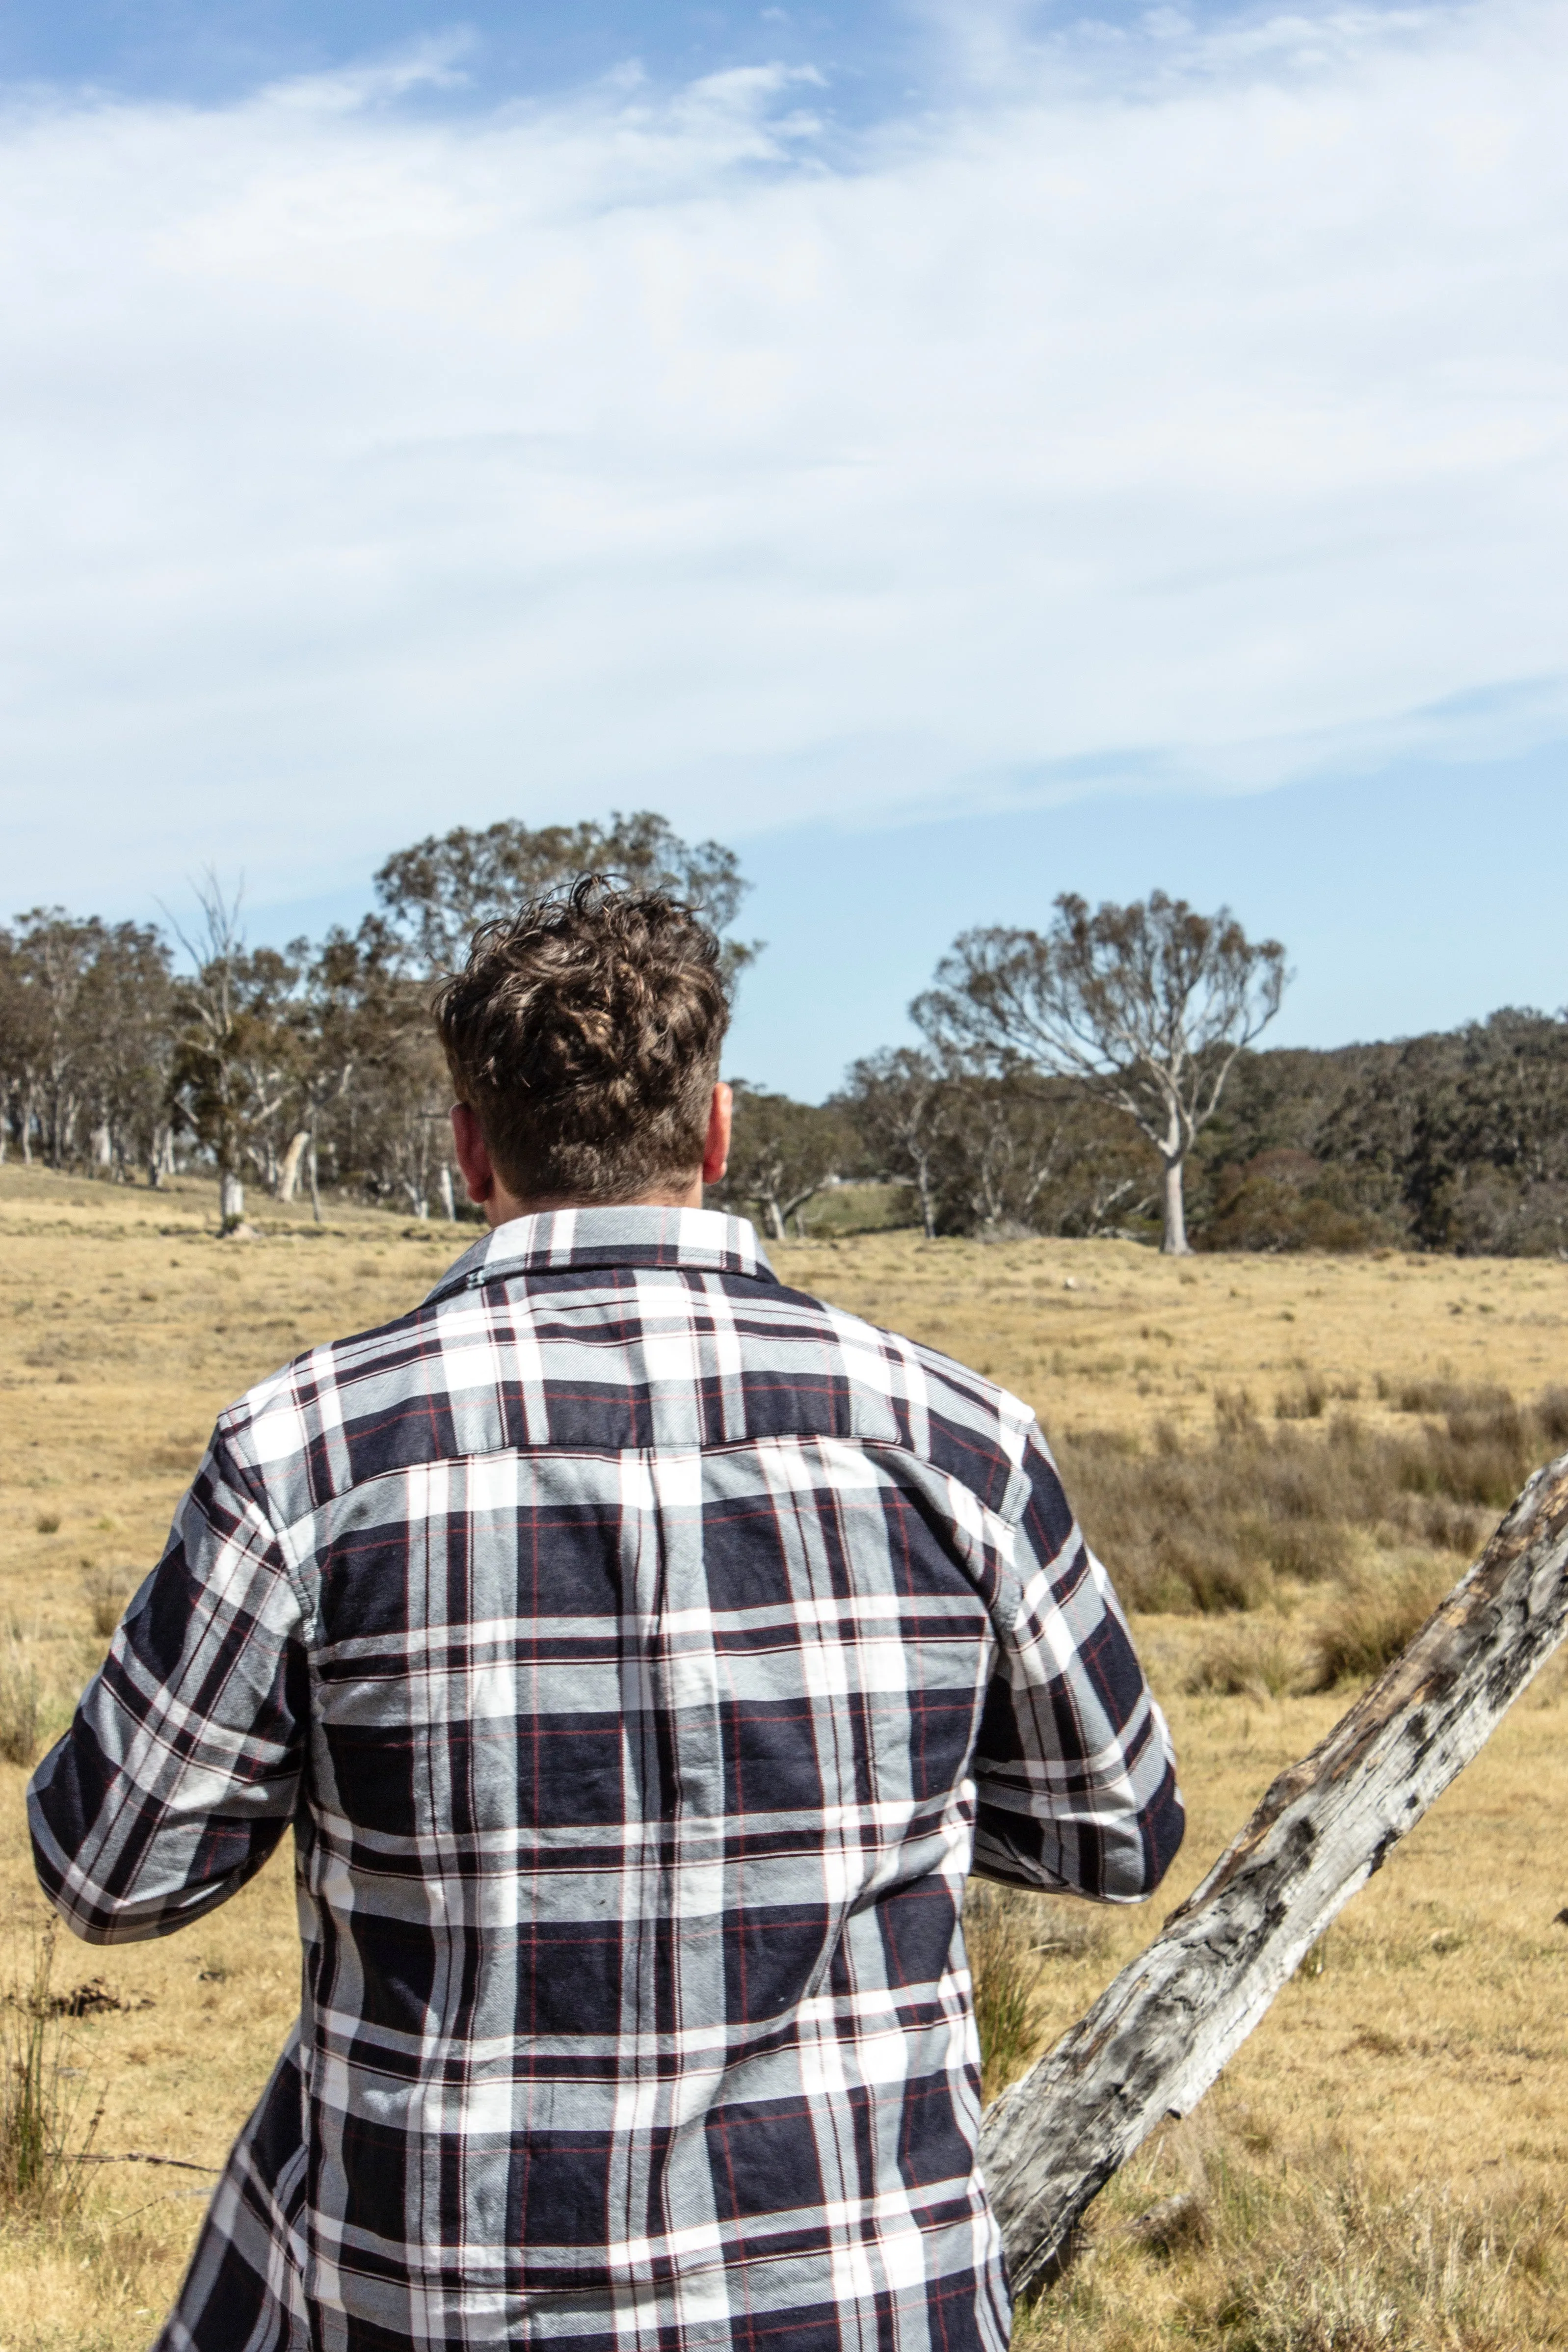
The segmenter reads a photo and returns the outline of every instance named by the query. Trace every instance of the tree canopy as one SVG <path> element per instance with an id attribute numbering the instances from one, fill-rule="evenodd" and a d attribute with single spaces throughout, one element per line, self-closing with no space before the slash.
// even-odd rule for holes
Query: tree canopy
<path id="1" fill-rule="evenodd" d="M 1285 952 L 1278 941 L 1251 942 L 1227 908 L 1209 917 L 1156 890 L 1145 901 L 1091 908 L 1080 896 L 1061 894 L 1047 931 L 995 927 L 963 933 L 938 967 L 935 986 L 914 1003 L 911 1013 L 941 1051 L 971 1056 L 1004 1074 L 1028 1070 L 1070 1079 L 1129 1117 L 1157 1150 L 1164 1172 L 1163 1249 L 1176 1255 L 1187 1251 L 1182 1174 L 1193 1140 L 1213 1117 L 1237 1055 L 1276 1014 L 1286 984 Z"/>
<path id="2" fill-rule="evenodd" d="M 530 827 L 517 820 L 503 820 L 479 831 L 459 826 L 389 856 L 374 875 L 374 887 L 392 930 L 426 971 L 446 971 L 463 961 L 472 933 L 482 924 L 505 916 L 525 900 L 600 871 L 634 887 L 664 891 L 695 907 L 725 940 L 727 971 L 732 982 L 759 948 L 727 936 L 748 887 L 735 852 L 715 840 L 688 845 L 656 812 L 642 811 L 627 815 L 613 812 L 609 821 Z"/>

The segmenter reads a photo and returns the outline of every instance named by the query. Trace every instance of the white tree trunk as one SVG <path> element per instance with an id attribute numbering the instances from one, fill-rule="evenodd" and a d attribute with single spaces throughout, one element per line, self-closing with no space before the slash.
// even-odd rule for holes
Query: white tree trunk
<path id="1" fill-rule="evenodd" d="M 1184 1189 L 1184 1160 L 1165 1160 L 1163 1167 L 1163 1226 L 1161 1246 L 1162 1255 L 1190 1255 L 1186 1227 Z"/>
<path id="2" fill-rule="evenodd" d="M 449 1164 L 443 1162 L 440 1171 L 438 1189 L 445 1221 L 451 1223 L 456 1223 L 456 1207 L 452 1171 Z"/>
<path id="3" fill-rule="evenodd" d="M 244 1185 L 238 1175 L 231 1170 L 222 1170 L 220 1173 L 220 1224 L 226 1231 L 243 1220 L 245 1205 Z"/>
<path id="4" fill-rule="evenodd" d="M 1278 1778 L 1246 1826 L 1163 1930 L 1045 2058 L 992 2105 L 982 2124 L 980 2158 L 1019 2294 L 1045 2284 L 1062 2267 L 1078 2220 L 1096 2194 L 1164 2116 L 1186 2114 L 1208 2087 L 1327 1925 L 1482 1745 L 1509 1706 L 1568 1633 L 1568 1454 L 1531 1480 L 1480 1559 L 1404 1652 L 1306 1759 Z"/>
<path id="5" fill-rule="evenodd" d="M 297 1195 L 301 1166 L 310 1141 L 310 1130 L 298 1130 L 292 1135 L 282 1160 L 279 1174 L 277 1195 L 280 1202 L 292 1202 Z"/>
<path id="6" fill-rule="evenodd" d="M 928 1241 L 935 1238 L 934 1204 L 926 1165 L 922 1162 L 916 1183 L 916 1188 L 921 1215 L 923 1237 Z"/>

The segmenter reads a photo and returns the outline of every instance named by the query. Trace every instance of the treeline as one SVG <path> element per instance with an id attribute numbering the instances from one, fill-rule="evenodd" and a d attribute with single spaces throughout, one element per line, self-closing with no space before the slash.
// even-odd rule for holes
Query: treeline
<path id="1" fill-rule="evenodd" d="M 1510 1010 L 1458 1032 L 1329 1051 L 1257 1049 L 1288 979 L 1278 942 L 1249 942 L 1226 909 L 1207 918 L 1158 893 L 1125 909 L 1061 898 L 1044 932 L 990 929 L 961 936 L 911 1010 L 925 1042 L 862 1058 L 822 1106 L 739 1085 L 731 1171 L 718 1197 L 779 1235 L 821 1219 L 823 1196 L 846 1181 L 894 1186 L 895 1211 L 933 1234 L 1125 1235 L 1178 1248 L 1358 1250 L 1384 1245 L 1469 1253 L 1568 1255 L 1568 1018 Z M 240 906 L 210 880 L 190 927 L 120 924 L 37 908 L 0 931 L 0 1155 L 155 1185 L 187 1166 L 217 1174 L 225 1223 L 240 1220 L 247 1183 L 282 1200 L 335 1191 L 414 1213 L 459 1213 L 446 1118 L 449 1092 L 427 1014 L 431 980 L 460 958 L 476 926 L 586 870 L 672 891 L 700 908 L 722 936 L 733 982 L 758 950 L 732 931 L 747 886 L 734 853 L 716 843 L 686 844 L 655 814 L 570 826 L 460 828 L 393 854 L 373 876 L 376 908 L 357 928 L 276 948 L 248 942 Z"/>
<path id="2" fill-rule="evenodd" d="M 737 1092 L 734 1142 L 725 1193 L 736 1208 L 754 1208 L 775 1238 L 807 1228 L 811 1205 L 845 1181 L 892 1183 L 905 1194 L 902 1213 L 929 1235 L 1035 1233 L 1089 1237 L 1128 1232 L 1157 1234 L 1158 1164 L 1151 1147 L 1113 1109 L 1060 1079 L 1015 1073 L 999 1076 L 939 1060 L 915 1048 L 887 1049 L 852 1066 L 843 1088 L 821 1107 L 743 1086 Z"/>
<path id="3" fill-rule="evenodd" d="M 1185 1167 L 1188 1231 L 1197 1250 L 1354 1252 L 1381 1246 L 1475 1255 L 1568 1255 L 1568 1018 L 1510 1009 L 1455 1032 L 1334 1050 L 1278 1049 L 1239 1054 L 1213 1118 L 1197 1139 Z M 1066 1081 L 1023 1072 L 999 1078 L 944 1063 L 930 1050 L 899 1049 L 855 1064 L 841 1092 L 821 1108 L 760 1094 L 741 1101 L 735 1188 L 758 1202 L 775 1234 L 843 1179 L 882 1177 L 904 1188 L 908 1217 L 933 1234 L 1038 1234 L 1159 1239 L 1160 1163 L 1152 1144 L 1110 1105 Z"/>
<path id="4" fill-rule="evenodd" d="M 247 1182 L 285 1202 L 308 1192 L 319 1215 L 322 1187 L 428 1216 L 434 1205 L 457 1213 L 446 1113 L 451 1096 L 427 1012 L 431 978 L 461 954 L 475 927 L 584 870 L 608 870 L 695 901 L 726 933 L 746 888 L 734 854 L 716 843 L 687 845 L 655 814 L 641 813 L 608 823 L 531 829 L 513 823 L 429 838 L 389 857 L 373 877 L 377 908 L 357 928 L 276 948 L 248 942 L 240 905 L 212 878 L 197 891 L 194 923 L 158 927 L 75 917 L 59 908 L 34 908 L 0 931 L 0 1155 L 156 1185 L 186 1166 L 217 1174 L 225 1224 L 242 1218 Z M 736 974 L 756 950 L 727 938 L 727 960 Z"/>

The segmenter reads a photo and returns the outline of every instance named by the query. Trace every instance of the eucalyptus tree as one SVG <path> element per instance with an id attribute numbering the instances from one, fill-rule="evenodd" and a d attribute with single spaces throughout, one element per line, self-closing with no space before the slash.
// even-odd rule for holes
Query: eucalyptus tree
<path id="1" fill-rule="evenodd" d="M 218 1176 L 220 1223 L 226 1233 L 244 1217 L 246 1172 L 253 1167 L 277 1189 L 285 1147 L 280 1126 L 298 1087 L 301 1061 L 300 1038 L 290 1011 L 299 966 L 271 948 L 250 949 L 243 928 L 239 896 L 229 898 L 211 874 L 196 889 L 200 922 L 193 932 L 172 926 L 193 967 L 173 984 L 173 1046 L 170 1087 L 177 1122 L 210 1153 Z"/>
<path id="2" fill-rule="evenodd" d="M 16 1059 L 23 1157 L 30 1159 L 35 1130 L 47 1165 L 59 1170 L 75 1157 L 94 1030 L 86 1010 L 93 968 L 108 934 L 100 918 L 76 919 L 57 906 L 36 908 L 18 917 L 11 940 L 10 975 L 16 1010 Z"/>
<path id="3" fill-rule="evenodd" d="M 389 1087 L 395 1095 L 404 1040 L 429 1028 L 424 990 L 406 971 L 403 946 L 382 916 L 369 915 L 353 934 L 335 926 L 317 946 L 299 939 L 287 950 L 302 975 L 288 1013 L 298 1037 L 297 1072 L 291 1115 L 295 1122 L 279 1180 L 279 1199 L 292 1201 L 302 1174 L 308 1182 L 314 1213 L 320 1220 L 319 1159 L 324 1141 L 340 1182 L 347 1170 L 361 1167 L 361 1139 L 382 1116 Z"/>
<path id="4" fill-rule="evenodd" d="M 414 960 L 430 971 L 447 971 L 462 962 L 475 929 L 514 910 L 521 903 L 591 872 L 602 872 L 633 887 L 664 891 L 694 906 L 724 939 L 726 967 L 731 984 L 759 948 L 727 935 L 748 887 L 736 853 L 715 840 L 688 844 L 657 812 L 613 813 L 606 825 L 591 820 L 534 828 L 509 819 L 478 830 L 460 826 L 392 854 L 378 869 L 373 883 L 387 920 Z"/>
<path id="5" fill-rule="evenodd" d="M 44 1045 L 43 1011 L 30 961 L 23 943 L 10 929 L 0 929 L 0 1160 L 13 1138 L 24 1161 L 31 1162 L 37 1122 L 37 1094 Z"/>
<path id="6" fill-rule="evenodd" d="M 940 1190 L 940 1168 L 954 1108 L 952 1084 L 936 1056 L 915 1047 L 884 1048 L 851 1065 L 839 1101 L 857 1133 L 869 1166 L 878 1174 L 907 1185 L 915 1196 L 925 1239 L 936 1235 Z"/>
<path id="7" fill-rule="evenodd" d="M 172 985 L 169 946 L 155 927 L 127 921 L 104 929 L 79 999 L 79 1014 L 89 1034 L 82 1077 L 95 1164 L 123 1181 L 139 1162 L 155 1188 L 170 1165 L 172 1129 L 169 1099 L 172 1061 Z"/>
<path id="8" fill-rule="evenodd" d="M 783 1240 L 789 1223 L 831 1182 L 843 1174 L 858 1157 L 857 1139 L 842 1112 L 835 1106 L 813 1106 L 737 1081 L 735 1087 L 735 1117 L 729 1164 L 722 1196 L 760 1209 L 770 1236 Z"/>
<path id="9" fill-rule="evenodd" d="M 911 1006 L 913 1016 L 938 1050 L 975 1056 L 999 1074 L 1026 1070 L 1067 1078 L 1126 1115 L 1156 1149 L 1162 1168 L 1163 1251 L 1187 1253 L 1183 1171 L 1194 1140 L 1213 1117 L 1235 1058 L 1275 1016 L 1287 982 L 1284 948 L 1276 940 L 1250 941 L 1227 908 L 1208 917 L 1157 890 L 1146 901 L 1091 910 L 1082 897 L 1062 893 L 1046 931 L 994 926 L 963 933 L 937 969 L 935 986 Z"/>

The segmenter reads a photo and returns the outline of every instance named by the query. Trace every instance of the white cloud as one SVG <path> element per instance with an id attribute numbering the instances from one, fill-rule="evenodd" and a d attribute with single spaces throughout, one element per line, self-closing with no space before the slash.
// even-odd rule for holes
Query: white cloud
<path id="1" fill-rule="evenodd" d="M 1134 773 L 1239 790 L 1415 743 L 1454 757 L 1568 729 L 1563 650 L 1568 51 L 1559 0 L 1489 0 L 1481 8 L 1299 11 L 1214 32 L 1161 9 L 1134 41 L 1103 27 L 1030 47 L 1016 8 L 967 16 L 968 94 L 946 116 L 892 126 L 848 160 L 822 130 L 832 93 L 781 68 L 729 73 L 659 98 L 629 74 L 564 102 L 451 115 L 402 100 L 462 68 L 443 47 L 214 109 L 29 98 L 0 124 L 0 305 L 6 319 L 3 736 L 13 898 L 129 899 L 208 858 L 247 868 L 258 897 L 330 887 L 431 825 L 648 803 L 735 836 L 812 814 L 867 822 L 924 803 L 1079 792 Z"/>

